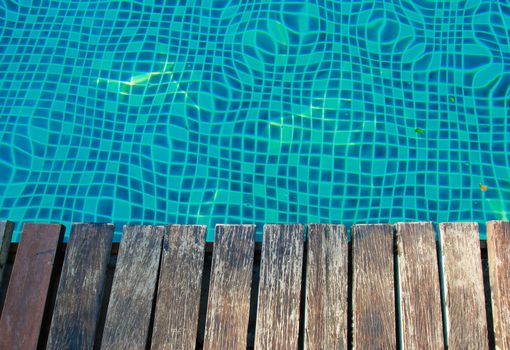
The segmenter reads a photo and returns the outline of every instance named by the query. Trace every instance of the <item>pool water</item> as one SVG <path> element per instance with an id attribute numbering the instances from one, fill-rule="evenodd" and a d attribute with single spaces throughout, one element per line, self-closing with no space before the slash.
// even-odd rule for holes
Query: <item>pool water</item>
<path id="1" fill-rule="evenodd" d="M 263 223 L 361 223 L 411 221 L 478 221 L 507 218 L 510 207 L 510 4 L 503 1 L 429 1 L 425 0 L 363 1 L 172 1 L 85 1 L 1 0 L 0 11 L 0 218 L 18 222 L 60 222 L 69 227 L 71 222 L 114 222 L 118 234 L 126 223 L 162 224 L 166 223 L 207 224 L 209 241 L 216 223 L 257 223 L 260 236 Z M 21 227 L 18 223 L 14 239 L 18 240 Z"/>

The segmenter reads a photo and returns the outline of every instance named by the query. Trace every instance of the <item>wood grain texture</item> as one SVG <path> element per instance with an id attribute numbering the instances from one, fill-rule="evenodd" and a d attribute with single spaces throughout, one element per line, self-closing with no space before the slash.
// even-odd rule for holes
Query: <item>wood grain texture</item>
<path id="1" fill-rule="evenodd" d="M 196 344 L 200 296 L 204 256 L 206 226 L 173 225 L 168 227 L 164 239 L 156 308 L 152 341 L 152 349 L 194 349 Z"/>
<path id="2" fill-rule="evenodd" d="M 489 221 L 487 224 L 487 247 L 492 303 L 493 322 L 495 338 L 496 348 L 502 350 L 510 349 L 510 222 L 496 221 Z"/>
<path id="3" fill-rule="evenodd" d="M 62 241 L 65 229 L 63 225 L 41 225 L 28 223 L 24 225 L 14 264 L 3 310 L 0 321 L 0 349 L 37 349 L 45 307 L 47 302 L 51 278 L 54 271 L 54 265 L 59 245 Z"/>
<path id="4" fill-rule="evenodd" d="M 7 221 L 0 221 L 0 286 L 2 283 L 5 268 L 7 261 L 14 226 L 13 222 Z"/>
<path id="5" fill-rule="evenodd" d="M 379 225 L 353 225 L 352 232 L 353 285 L 352 290 L 353 330 L 353 349 L 396 349 L 396 327 L 394 277 L 394 259 L 393 226 L 386 224 Z"/>
<path id="6" fill-rule="evenodd" d="M 101 345 L 101 349 L 145 349 L 147 345 L 152 307 L 159 267 L 163 234 L 166 229 L 162 226 L 124 226 L 108 307 Z"/>
<path id="7" fill-rule="evenodd" d="M 348 272 L 348 241 L 345 227 L 341 225 L 329 225 L 309 224 L 307 238 L 308 244 L 308 250 L 306 272 L 306 300 L 305 323 L 305 349 L 347 349 L 347 322 L 348 292 L 347 278 Z"/>
<path id="8" fill-rule="evenodd" d="M 217 225 L 214 248 L 206 320 L 206 330 L 204 342 L 204 349 L 246 349 L 247 341 L 252 271 L 254 255 L 255 237 L 255 225 Z"/>
<path id="9" fill-rule="evenodd" d="M 100 313 L 104 284 L 113 235 L 113 224 L 73 224 L 72 230 L 67 247 L 54 309 L 47 346 L 47 349 L 93 349 L 96 328 Z"/>
<path id="10" fill-rule="evenodd" d="M 255 337 L 255 349 L 297 349 L 298 343 L 301 285 L 302 276 L 304 225 L 265 225 L 262 245 L 260 278 Z"/>
<path id="11" fill-rule="evenodd" d="M 447 324 L 448 346 L 452 349 L 488 349 L 488 337 L 481 254 L 478 227 L 478 223 L 441 223 L 439 231 L 442 257 L 442 267 L 444 279 L 445 307 Z"/>
<path id="12" fill-rule="evenodd" d="M 398 263 L 400 278 L 400 302 L 403 349 L 435 349 L 444 348 L 443 327 L 437 252 L 436 251 L 435 231 L 431 222 L 417 222 L 415 223 L 400 223 L 396 224 L 397 234 L 397 241 Z"/>

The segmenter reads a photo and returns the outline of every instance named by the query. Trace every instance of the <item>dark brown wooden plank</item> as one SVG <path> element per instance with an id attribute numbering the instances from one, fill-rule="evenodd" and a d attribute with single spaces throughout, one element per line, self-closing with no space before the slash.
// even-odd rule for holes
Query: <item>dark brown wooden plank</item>
<path id="1" fill-rule="evenodd" d="M 7 221 L 0 221 L 0 286 L 3 280 L 4 271 L 7 261 L 14 226 L 13 222 Z"/>
<path id="2" fill-rule="evenodd" d="M 329 225 L 309 224 L 307 233 L 308 249 L 306 272 L 306 300 L 305 323 L 305 349 L 347 349 L 347 322 L 348 292 L 347 278 L 348 270 L 348 241 L 345 227 L 341 225 Z"/>
<path id="3" fill-rule="evenodd" d="M 264 225 L 263 246 L 262 244 L 260 278 L 255 336 L 255 349 L 296 349 L 298 345 L 301 285 L 302 276 L 304 225 Z"/>
<path id="4" fill-rule="evenodd" d="M 397 241 L 398 263 L 400 278 L 400 303 L 403 349 L 421 349 L 426 348 L 433 349 L 444 348 L 443 328 L 438 265 L 434 226 L 429 222 L 416 222 L 412 223 L 400 223 L 396 224 L 397 234 Z"/>
<path id="5" fill-rule="evenodd" d="M 254 253 L 255 225 L 217 225 L 215 239 L 206 320 L 206 330 L 204 342 L 204 349 L 246 349 L 250 301 L 251 282 Z"/>
<path id="6" fill-rule="evenodd" d="M 352 290 L 353 330 L 353 345 L 355 349 L 396 349 L 396 328 L 394 276 L 394 259 L 393 226 L 386 224 L 377 225 L 353 225 L 352 232 L 353 285 Z"/>
<path id="7" fill-rule="evenodd" d="M 489 221 L 487 224 L 487 246 L 492 303 L 493 324 L 495 337 L 496 349 L 510 349 L 510 223 L 502 221 Z"/>
<path id="8" fill-rule="evenodd" d="M 47 349 L 92 349 L 99 317 L 108 260 L 109 259 L 113 234 L 113 224 L 73 224 L 72 230 L 67 247 L 51 323 Z"/>
<path id="9" fill-rule="evenodd" d="M 204 255 L 206 226 L 195 226 L 173 225 L 167 228 L 167 232 L 164 237 L 161 268 L 159 280 L 158 293 L 151 349 L 194 349 L 196 344 L 200 295 Z"/>
<path id="10" fill-rule="evenodd" d="M 159 266 L 163 234 L 166 229 L 162 226 L 124 226 L 109 303 L 101 345 L 101 349 L 145 349 L 147 345 L 151 313 Z"/>
<path id="11" fill-rule="evenodd" d="M 48 297 L 48 292 L 59 243 L 62 241 L 65 229 L 63 225 L 42 225 L 28 223 L 24 225 L 14 265 L 0 322 L 0 349 L 36 349 L 39 339 L 44 312 Z"/>
<path id="12" fill-rule="evenodd" d="M 488 349 L 488 339 L 482 265 L 478 226 L 478 223 L 441 223 L 439 229 L 442 258 L 442 267 L 444 279 L 445 305 L 448 344 L 451 349 Z"/>

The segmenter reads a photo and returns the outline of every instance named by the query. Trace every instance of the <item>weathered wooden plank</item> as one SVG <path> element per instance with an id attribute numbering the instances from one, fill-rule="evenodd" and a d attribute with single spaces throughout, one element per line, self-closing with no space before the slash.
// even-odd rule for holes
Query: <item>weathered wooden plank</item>
<path id="1" fill-rule="evenodd" d="M 348 241 L 345 227 L 341 225 L 329 225 L 309 224 L 307 234 L 308 250 L 306 272 L 306 299 L 305 322 L 305 349 L 347 349 L 347 322 L 348 292 L 347 278 L 348 272 Z"/>
<path id="2" fill-rule="evenodd" d="M 164 237 L 161 268 L 159 282 L 152 342 L 152 349 L 194 349 L 196 344 L 200 294 L 204 256 L 206 226 L 195 226 L 173 225 L 167 228 L 167 232 Z"/>
<path id="3" fill-rule="evenodd" d="M 113 236 L 113 224 L 73 224 L 72 230 L 67 247 L 53 314 L 47 346 L 47 349 L 93 349 L 95 334 L 100 313 L 106 270 L 111 248 L 111 244 Z"/>
<path id="4" fill-rule="evenodd" d="M 487 248 L 489 268 L 489 274 L 491 290 L 493 322 L 496 348 L 501 350 L 510 349 L 510 222 L 496 221 L 489 221 L 487 224 Z"/>
<path id="5" fill-rule="evenodd" d="M 304 230 L 303 225 L 265 225 L 262 246 L 259 290 L 255 337 L 255 349 L 296 349 L 298 345 L 300 306 L 303 254 L 303 242 Z"/>
<path id="6" fill-rule="evenodd" d="M 147 345 L 151 313 L 159 266 L 163 234 L 166 229 L 162 226 L 124 226 L 110 298 L 101 345 L 101 349 L 145 349 Z"/>
<path id="7" fill-rule="evenodd" d="M 59 244 L 62 241 L 65 229 L 63 225 L 42 225 L 28 223 L 24 225 L 13 268 L 0 323 L 0 349 L 37 349 L 45 307 L 48 300 L 49 288 Z"/>
<path id="8" fill-rule="evenodd" d="M 352 290 L 353 330 L 353 349 L 396 349 L 396 328 L 394 274 L 394 259 L 393 226 L 386 224 L 377 225 L 353 225 L 352 232 L 353 285 Z"/>
<path id="9" fill-rule="evenodd" d="M 14 226 L 13 222 L 7 221 L 0 221 L 0 286 L 2 283 L 5 266 L 7 262 L 12 235 L 13 230 Z"/>
<path id="10" fill-rule="evenodd" d="M 431 222 L 416 222 L 412 223 L 400 223 L 396 224 L 397 234 L 397 241 L 398 263 L 400 278 L 400 302 L 403 349 L 421 349 L 426 348 L 433 349 L 444 348 L 443 328 L 438 265 L 434 228 Z"/>
<path id="11" fill-rule="evenodd" d="M 255 225 L 217 225 L 214 249 L 206 319 L 206 330 L 204 342 L 204 349 L 246 349 L 250 301 L 250 293 L 255 241 Z"/>
<path id="12" fill-rule="evenodd" d="M 441 223 L 439 229 L 442 258 L 442 268 L 445 283 L 444 287 L 445 295 L 445 308 L 447 324 L 447 332 L 448 346 L 452 349 L 488 349 L 488 340 L 482 265 L 478 226 L 478 223 Z"/>

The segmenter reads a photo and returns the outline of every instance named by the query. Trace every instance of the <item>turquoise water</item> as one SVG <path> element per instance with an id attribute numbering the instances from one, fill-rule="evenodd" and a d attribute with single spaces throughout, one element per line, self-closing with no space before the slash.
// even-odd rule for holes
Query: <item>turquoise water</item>
<path id="1" fill-rule="evenodd" d="M 256 223 L 260 234 L 263 223 L 360 223 L 411 220 L 445 221 L 507 219 L 510 206 L 510 42 L 510 3 L 503 1 L 216 1 L 142 1 L 0 1 L 0 220 L 51 222 L 114 222 L 118 233 L 126 223 L 180 223 L 209 225 L 208 240 L 212 240 L 215 223 Z M 21 224 L 17 225 L 15 239 L 19 238 Z"/>

